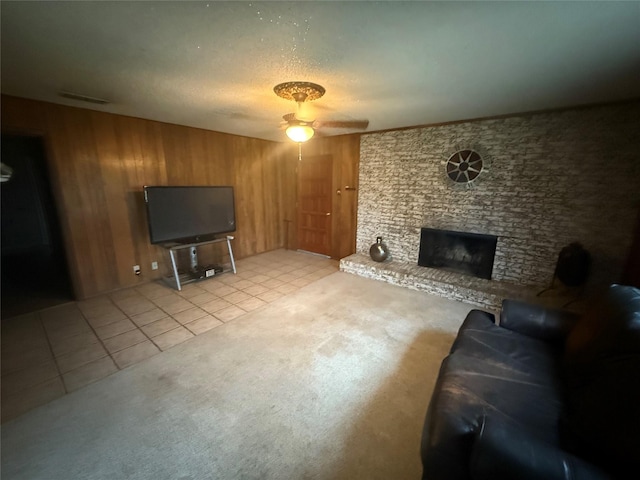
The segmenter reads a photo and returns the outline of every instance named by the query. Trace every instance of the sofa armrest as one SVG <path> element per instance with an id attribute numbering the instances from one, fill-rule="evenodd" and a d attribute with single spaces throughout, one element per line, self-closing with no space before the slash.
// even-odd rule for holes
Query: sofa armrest
<path id="1" fill-rule="evenodd" d="M 516 478 L 522 480 L 557 480 L 577 479 L 584 480 L 603 480 L 612 478 L 601 470 L 585 461 L 531 435 L 524 429 L 509 425 L 495 418 L 484 417 L 480 427 L 476 434 L 470 461 L 470 472 L 472 480 L 510 480 Z"/>
<path id="2" fill-rule="evenodd" d="M 558 310 L 510 299 L 505 299 L 502 304 L 502 309 L 500 315 L 500 326 L 507 329 L 538 339 L 551 342 L 563 342 L 579 318 L 579 315 L 568 311 Z"/>

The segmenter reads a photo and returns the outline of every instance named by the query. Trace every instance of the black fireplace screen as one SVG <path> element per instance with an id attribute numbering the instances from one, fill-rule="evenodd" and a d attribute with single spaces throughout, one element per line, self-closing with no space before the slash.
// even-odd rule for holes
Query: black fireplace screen
<path id="1" fill-rule="evenodd" d="M 497 241 L 497 236 L 441 230 L 426 228 L 422 228 L 419 253 L 418 265 L 426 267 L 439 268 L 475 276 L 480 278 L 491 279 Z"/>

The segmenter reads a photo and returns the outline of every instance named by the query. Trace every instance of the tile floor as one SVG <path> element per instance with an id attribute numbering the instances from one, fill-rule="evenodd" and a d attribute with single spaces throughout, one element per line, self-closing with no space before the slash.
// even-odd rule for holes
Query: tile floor
<path id="1" fill-rule="evenodd" d="M 296 251 L 276 250 L 237 261 L 237 275 L 225 274 L 196 283 L 187 284 L 179 293 L 161 280 L 83 301 L 75 302 L 8 319 L 2 319 L 1 416 L 3 422 L 170 348 L 204 332 L 240 317 L 338 270 L 338 261 Z"/>

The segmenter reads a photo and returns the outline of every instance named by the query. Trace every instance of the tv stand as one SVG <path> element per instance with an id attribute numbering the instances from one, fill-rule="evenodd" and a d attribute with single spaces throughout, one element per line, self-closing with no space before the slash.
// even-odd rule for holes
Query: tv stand
<path id="1" fill-rule="evenodd" d="M 171 285 L 175 287 L 178 291 L 182 290 L 182 285 L 212 277 L 226 271 L 222 266 L 199 266 L 197 256 L 197 247 L 204 245 L 223 242 L 226 242 L 230 260 L 231 271 L 235 274 L 236 269 L 231 242 L 234 238 L 233 236 L 226 236 L 226 238 L 219 238 L 201 242 L 187 243 L 173 243 L 162 245 L 169 251 L 173 272 L 173 279 L 171 276 L 164 279 Z M 176 259 L 176 251 L 190 248 L 190 272 L 181 274 L 178 271 Z"/>

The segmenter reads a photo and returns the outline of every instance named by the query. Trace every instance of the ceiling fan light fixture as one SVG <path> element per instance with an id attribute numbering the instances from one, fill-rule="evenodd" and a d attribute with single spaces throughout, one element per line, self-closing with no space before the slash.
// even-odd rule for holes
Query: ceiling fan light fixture
<path id="1" fill-rule="evenodd" d="M 295 81 L 291 82 L 286 82 L 279 84 L 274 87 L 274 92 L 282 98 L 289 100 L 293 100 L 299 103 L 313 101 L 323 96 L 326 91 L 323 86 L 310 82 Z"/>
<path id="2" fill-rule="evenodd" d="M 307 125 L 291 125 L 286 130 L 286 135 L 292 140 L 296 142 L 301 143 L 305 142 L 309 140 L 313 137 L 315 132 L 313 128 Z"/>

